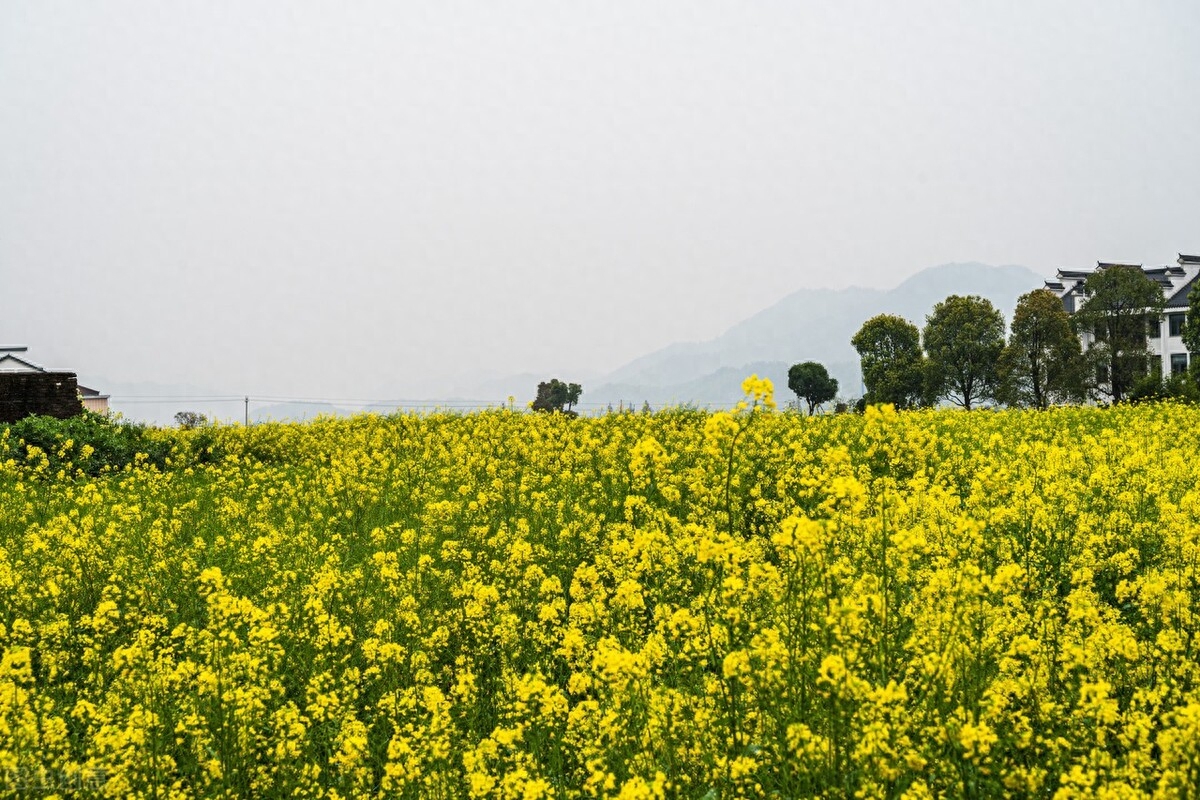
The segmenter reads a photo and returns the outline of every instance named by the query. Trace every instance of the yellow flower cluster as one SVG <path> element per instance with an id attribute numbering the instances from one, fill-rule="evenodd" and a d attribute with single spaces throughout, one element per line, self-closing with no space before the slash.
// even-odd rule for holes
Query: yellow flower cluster
<path id="1" fill-rule="evenodd" d="M 1188 797 L 1200 786 L 1200 437 L 1200 409 L 1181 406 L 960 413 L 869 408 L 865 414 L 813 418 L 774 411 L 769 382 L 749 379 L 745 405 L 716 415 L 685 410 L 585 418 L 504 411 L 319 420 L 315 423 L 160 432 L 175 447 L 165 471 L 146 463 L 98 477 L 44 467 L 45 456 L 0 437 L 0 795 L 184 798 L 245 796 L 466 798 L 993 797 Z"/>

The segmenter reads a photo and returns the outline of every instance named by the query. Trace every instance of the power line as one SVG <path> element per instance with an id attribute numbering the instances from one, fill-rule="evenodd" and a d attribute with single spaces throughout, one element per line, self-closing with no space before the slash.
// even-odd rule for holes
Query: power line
<path id="1" fill-rule="evenodd" d="M 183 402 L 241 402 L 243 397 L 203 396 L 164 396 L 160 397 L 152 396 L 124 395 L 110 395 L 109 400 L 124 403 L 160 403 Z"/>

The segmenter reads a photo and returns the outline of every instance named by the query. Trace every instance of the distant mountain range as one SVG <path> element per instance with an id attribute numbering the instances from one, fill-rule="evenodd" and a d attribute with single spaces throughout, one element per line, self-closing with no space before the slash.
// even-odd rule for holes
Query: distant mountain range
<path id="1" fill-rule="evenodd" d="M 1009 320 L 1019 296 L 1044 284 L 1042 276 L 1025 267 L 956 262 L 923 270 L 890 290 L 857 288 L 798 290 L 710 341 L 673 344 L 629 362 L 584 390 L 584 404 L 636 405 L 693 404 L 703 406 L 727 406 L 740 400 L 742 379 L 753 373 L 770 378 L 775 383 L 778 400 L 791 399 L 786 387 L 789 365 L 810 360 L 821 362 L 839 382 L 842 398 L 859 397 L 862 392 L 858 356 L 849 341 L 865 321 L 880 312 L 901 315 L 921 328 L 934 305 L 952 294 L 979 295 L 990 300 Z"/>

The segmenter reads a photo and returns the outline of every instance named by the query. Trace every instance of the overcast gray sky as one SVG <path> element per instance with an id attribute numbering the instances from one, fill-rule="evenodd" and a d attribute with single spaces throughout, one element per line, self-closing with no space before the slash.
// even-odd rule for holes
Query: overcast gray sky
<path id="1" fill-rule="evenodd" d="M 463 375 L 542 371 L 599 374 L 672 341 L 707 339 L 799 287 L 891 286 L 922 268 L 950 261 L 1020 263 L 1046 273 L 1108 259 L 1161 264 L 1200 247 L 1200 3 L 656 2 L 64 2 L 0 0 L 0 343 L 21 343 L 49 364 L 118 380 L 186 382 L 228 391 L 336 397 L 436 396 Z"/>

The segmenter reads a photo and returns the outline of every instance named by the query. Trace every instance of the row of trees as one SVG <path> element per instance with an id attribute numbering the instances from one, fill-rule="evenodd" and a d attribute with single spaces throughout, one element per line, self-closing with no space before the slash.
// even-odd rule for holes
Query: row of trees
<path id="1" fill-rule="evenodd" d="M 1019 297 L 1007 339 L 1003 315 L 983 297 L 951 295 L 935 306 L 922 330 L 902 317 L 883 313 L 866 321 L 851 340 L 860 357 L 865 393 L 862 404 L 889 403 L 904 410 L 948 401 L 969 411 L 983 401 L 1033 409 L 1093 399 L 1114 402 L 1177 396 L 1200 400 L 1200 370 L 1163 382 L 1147 346 L 1147 333 L 1158 328 L 1165 303 L 1161 287 L 1139 268 L 1116 265 L 1090 273 L 1083 286 L 1085 301 L 1074 315 L 1069 314 L 1057 294 L 1042 288 Z M 810 361 L 791 366 L 787 384 L 811 413 L 837 396 L 839 385 L 822 364 Z M 571 413 L 582 392 L 580 385 L 554 379 L 539 384 L 533 410 Z M 1182 336 L 1189 351 L 1200 354 L 1200 292 L 1192 291 Z M 1091 346 L 1084 350 L 1080 335 L 1088 337 Z"/>
<path id="2" fill-rule="evenodd" d="M 867 403 L 891 403 L 900 408 L 912 408 L 947 401 L 968 409 L 987 401 L 1022 407 L 1046 408 L 1050 405 L 1096 399 L 1115 403 L 1166 394 L 1196 396 L 1195 379 L 1178 378 L 1164 386 L 1156 371 L 1146 342 L 1150 326 L 1158 326 L 1164 303 L 1161 287 L 1136 267 L 1110 267 L 1091 274 L 1084 284 L 1085 303 L 1073 316 L 1067 313 L 1059 296 L 1042 288 L 1020 297 L 1006 341 L 1004 316 L 983 297 L 953 295 L 938 303 L 928 316 L 923 331 L 899 316 L 883 314 L 866 321 L 851 341 L 860 356 Z M 1192 352 L 1200 351 L 1200 326 L 1189 322 L 1184 329 L 1184 342 Z M 1190 320 L 1200 320 L 1200 296 L 1190 297 Z M 1088 334 L 1093 342 L 1085 352 L 1079 334 Z"/>
<path id="3" fill-rule="evenodd" d="M 1061 302 L 1051 291 L 1038 290 L 1021 297 L 1014 317 L 1012 334 L 1006 344 L 1004 318 L 988 300 L 977 296 L 951 296 L 937 305 L 928 317 L 923 334 L 913 323 L 894 315 L 879 315 L 867 321 L 851 341 L 860 355 L 867 403 L 892 403 L 899 408 L 913 408 L 946 400 L 968 409 L 986 400 L 1041 407 L 1073 398 L 1083 380 L 1082 350 Z"/>

